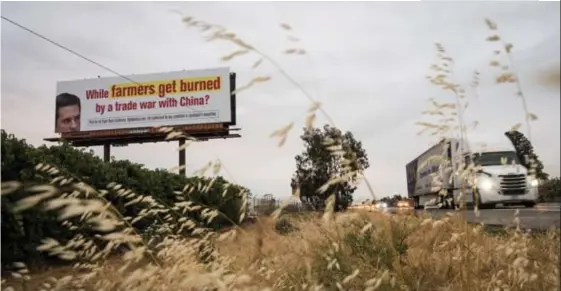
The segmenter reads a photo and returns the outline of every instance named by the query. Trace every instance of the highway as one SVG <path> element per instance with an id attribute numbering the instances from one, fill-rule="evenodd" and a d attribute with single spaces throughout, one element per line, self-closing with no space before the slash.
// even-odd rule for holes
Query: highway
<path id="1" fill-rule="evenodd" d="M 561 205 L 557 204 L 539 204 L 532 208 L 500 208 L 479 210 L 479 217 L 477 217 L 472 209 L 460 211 L 467 221 L 477 223 L 482 223 L 490 225 L 515 226 L 514 220 L 517 209 L 521 228 L 536 230 L 546 230 L 553 227 L 557 228 L 561 228 Z M 417 210 L 418 213 L 426 212 L 433 217 L 438 218 L 445 216 L 447 212 L 454 212 L 454 210 L 436 209 L 428 209 L 426 210 Z M 415 210 L 408 209 L 389 208 L 385 210 L 391 213 L 410 212 Z"/>

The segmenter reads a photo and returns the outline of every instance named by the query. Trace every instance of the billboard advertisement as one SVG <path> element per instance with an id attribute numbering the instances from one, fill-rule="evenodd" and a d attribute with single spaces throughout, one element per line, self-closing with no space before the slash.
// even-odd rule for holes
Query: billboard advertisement
<path id="1" fill-rule="evenodd" d="M 55 133 L 62 133 L 164 126 L 172 126 L 217 123 L 228 123 L 232 121 L 232 114 L 230 92 L 230 73 L 228 67 L 211 69 L 169 72 L 165 73 L 137 75 L 122 77 L 114 77 L 58 82 L 55 103 Z"/>

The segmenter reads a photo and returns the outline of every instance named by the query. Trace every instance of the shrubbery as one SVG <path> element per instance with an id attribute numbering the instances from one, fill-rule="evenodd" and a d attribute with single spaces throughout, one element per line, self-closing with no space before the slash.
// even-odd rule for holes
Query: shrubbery
<path id="1" fill-rule="evenodd" d="M 561 179 L 558 177 L 554 178 L 552 178 L 544 181 L 540 184 L 539 189 L 540 202 L 546 202 L 557 201 L 561 202 Z"/>
<path id="2" fill-rule="evenodd" d="M 34 195 L 27 190 L 33 186 L 47 184 L 57 180 L 67 179 L 67 186 L 61 186 L 54 197 L 59 197 L 75 190 L 71 187 L 72 183 L 82 182 L 96 189 L 108 189 L 103 198 L 110 202 L 122 216 L 131 220 L 141 216 L 146 218 L 136 220 L 133 224 L 136 231 L 146 239 L 153 238 L 156 230 L 160 231 L 159 224 L 177 225 L 186 217 L 199 222 L 212 229 L 218 229 L 240 221 L 240 211 L 246 211 L 244 201 L 250 195 L 249 190 L 241 186 L 230 184 L 220 176 L 215 179 L 196 177 L 185 177 L 163 170 L 148 170 L 141 165 L 125 161 L 112 161 L 107 164 L 90 152 L 74 148 L 69 145 L 35 147 L 2 130 L 1 139 L 2 168 L 1 173 L 2 182 L 17 181 L 24 186 L 6 196 L 3 188 L 1 221 L 2 231 L 2 265 L 6 266 L 12 262 L 39 263 L 48 258 L 36 249 L 44 238 L 53 238 L 61 242 L 67 241 L 79 232 L 91 236 L 91 230 L 64 225 L 56 218 L 59 213 L 34 207 L 21 212 L 12 211 L 18 200 Z M 219 214 L 210 222 L 204 219 L 205 208 L 218 210 Z M 150 218 L 144 214 L 149 209 L 153 210 L 154 205 L 171 211 L 164 214 L 155 212 Z M 181 211 L 176 204 L 187 201 L 193 211 Z M 39 164 L 48 165 L 58 169 L 46 174 L 45 167 L 35 167 Z"/>

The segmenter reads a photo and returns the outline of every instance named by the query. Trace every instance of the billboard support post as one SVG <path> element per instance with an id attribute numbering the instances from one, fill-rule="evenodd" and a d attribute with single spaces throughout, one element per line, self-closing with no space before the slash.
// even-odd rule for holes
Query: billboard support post
<path id="1" fill-rule="evenodd" d="M 104 162 L 110 162 L 111 143 L 105 143 L 104 146 Z"/>
<path id="2" fill-rule="evenodd" d="M 183 139 L 179 139 L 178 144 L 179 142 L 179 173 L 181 176 L 185 176 L 186 174 L 185 163 L 186 165 L 186 152 L 184 147 L 185 141 L 184 137 Z"/>

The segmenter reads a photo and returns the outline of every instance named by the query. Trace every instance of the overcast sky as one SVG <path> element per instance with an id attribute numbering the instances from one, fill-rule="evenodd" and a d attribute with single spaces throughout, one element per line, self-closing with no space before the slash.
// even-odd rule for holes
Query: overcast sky
<path id="1" fill-rule="evenodd" d="M 294 156 L 303 149 L 299 139 L 309 101 L 270 64 L 251 69 L 258 56 L 248 54 L 227 64 L 220 61 L 220 57 L 234 50 L 234 45 L 222 42 L 206 42 L 199 32 L 184 25 L 178 12 L 226 27 L 274 59 L 313 96 L 322 102 L 339 128 L 353 131 L 367 151 L 371 166 L 366 173 L 379 197 L 406 192 L 405 164 L 425 150 L 432 138 L 417 135 L 419 128 L 413 124 L 421 119 L 429 98 L 453 101 L 453 97 L 431 86 L 425 78 L 435 60 L 434 42 L 442 42 L 456 61 L 456 78 L 467 86 L 475 69 L 482 73 L 477 99 L 471 95 L 466 119 L 479 121 L 480 125 L 470 136 L 472 141 L 505 144 L 504 132 L 524 118 L 520 100 L 515 97 L 515 86 L 494 84 L 496 71 L 488 66 L 496 44 L 483 41 L 489 34 L 483 20 L 486 16 L 497 22 L 504 38 L 514 44 L 513 57 L 530 110 L 540 117 L 533 124 L 533 144 L 550 174 L 558 177 L 560 170 L 560 88 L 548 88 L 539 84 L 537 77 L 542 69 L 560 64 L 560 6 L 558 2 L 485 2 L 456 3 L 386 2 L 232 3 L 68 2 L 51 3 L 35 2 L 2 2 L 2 15 L 22 24 L 124 75 L 230 66 L 238 75 L 238 84 L 244 84 L 256 76 L 271 76 L 271 81 L 254 87 L 238 95 L 238 123 L 243 129 L 241 139 L 209 141 L 190 147 L 187 152 L 188 173 L 198 169 L 210 160 L 221 158 L 232 176 L 224 176 L 248 187 L 257 195 L 270 193 L 280 198 L 290 196 L 290 180 L 295 168 Z M 35 145 L 43 144 L 42 138 L 53 136 L 53 101 L 57 81 L 107 76 L 112 74 L 2 20 L 1 26 L 2 106 L 1 127 Z M 176 143 L 134 145 L 111 149 L 114 157 L 141 163 L 150 168 L 172 168 L 177 162 Z M 279 23 L 288 23 L 308 54 L 304 56 L 287 56 L 281 52 L 293 46 Z M 268 134 L 290 122 L 296 122 L 285 147 L 278 148 Z M 368 196 L 364 186 L 355 193 L 358 201 Z M 317 121 L 322 123 L 326 120 L 320 116 Z M 94 149 L 101 156 L 102 148 Z"/>

